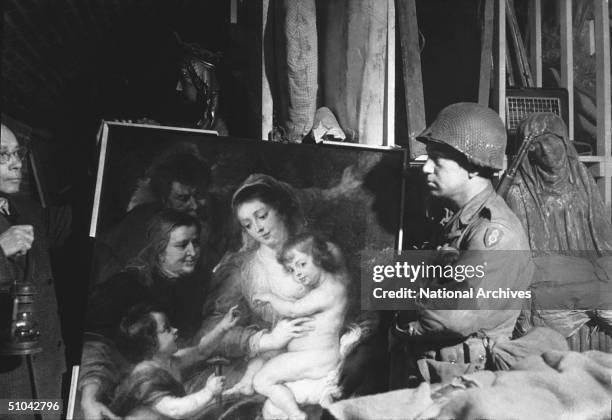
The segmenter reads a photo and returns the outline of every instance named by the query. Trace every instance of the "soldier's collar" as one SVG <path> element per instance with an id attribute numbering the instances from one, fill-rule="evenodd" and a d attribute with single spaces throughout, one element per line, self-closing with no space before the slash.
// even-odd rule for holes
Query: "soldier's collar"
<path id="1" fill-rule="evenodd" d="M 491 184 L 489 184 L 485 189 L 476 195 L 462 207 L 459 211 L 459 221 L 464 225 L 468 225 L 472 221 L 474 217 L 482 211 L 486 203 L 492 194 L 496 194 Z"/>

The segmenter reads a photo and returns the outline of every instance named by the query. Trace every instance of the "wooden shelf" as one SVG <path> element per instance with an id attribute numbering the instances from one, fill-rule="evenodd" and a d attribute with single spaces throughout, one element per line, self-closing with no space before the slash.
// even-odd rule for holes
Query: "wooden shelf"
<path id="1" fill-rule="evenodd" d="M 591 163 L 602 163 L 607 161 L 608 162 L 612 162 L 612 155 L 611 157 L 599 156 L 579 156 L 579 160 L 584 163 L 586 164 Z"/>

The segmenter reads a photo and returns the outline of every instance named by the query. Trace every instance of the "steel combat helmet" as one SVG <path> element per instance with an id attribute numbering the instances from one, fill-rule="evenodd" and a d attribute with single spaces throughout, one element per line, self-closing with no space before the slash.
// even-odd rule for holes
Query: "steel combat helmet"
<path id="1" fill-rule="evenodd" d="M 421 133 L 416 139 L 424 143 L 435 143 L 448 145 L 465 156 L 469 162 L 478 166 L 495 170 L 503 170 L 503 161 L 506 148 L 507 138 L 506 129 L 498 114 L 487 107 L 474 103 L 464 103 L 451 104 L 440 112 L 432 124 Z"/>

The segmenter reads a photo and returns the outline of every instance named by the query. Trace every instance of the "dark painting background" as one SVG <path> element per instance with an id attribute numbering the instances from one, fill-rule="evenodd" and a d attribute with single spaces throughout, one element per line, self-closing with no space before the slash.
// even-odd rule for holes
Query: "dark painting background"
<path id="1" fill-rule="evenodd" d="M 360 186 L 341 198 L 317 202 L 306 215 L 309 228 L 319 231 L 341 247 L 353 278 L 353 284 L 359 284 L 360 251 L 395 248 L 400 226 L 400 210 L 402 195 L 402 174 L 404 151 L 339 145 L 327 145 L 285 144 L 226 137 L 219 137 L 198 131 L 182 131 L 167 127 L 155 127 L 132 124 L 108 123 L 108 135 L 97 228 L 97 234 L 103 234 L 121 220 L 139 178 L 143 177 L 154 159 L 171 148 L 195 147 L 211 166 L 213 174 L 212 189 L 227 197 L 225 209 L 221 209 L 223 219 L 231 220 L 229 201 L 233 192 L 250 174 L 263 172 L 300 189 L 313 188 L 327 189 L 338 184 L 349 166 L 352 174 L 362 181 Z"/>

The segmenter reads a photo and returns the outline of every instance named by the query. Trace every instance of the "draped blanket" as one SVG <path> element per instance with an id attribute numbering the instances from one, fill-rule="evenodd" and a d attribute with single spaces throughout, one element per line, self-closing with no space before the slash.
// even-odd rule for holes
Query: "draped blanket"
<path id="1" fill-rule="evenodd" d="M 516 419 L 611 419 L 612 380 L 612 355 L 596 351 L 582 353 L 553 351 L 541 355 L 528 357 L 515 365 L 508 371 L 484 371 L 455 378 L 454 382 L 433 386 L 424 382 L 416 389 L 407 389 L 341 401 L 330 406 L 329 411 L 338 419 L 403 419 L 430 418 L 442 419 L 459 418 Z"/>

